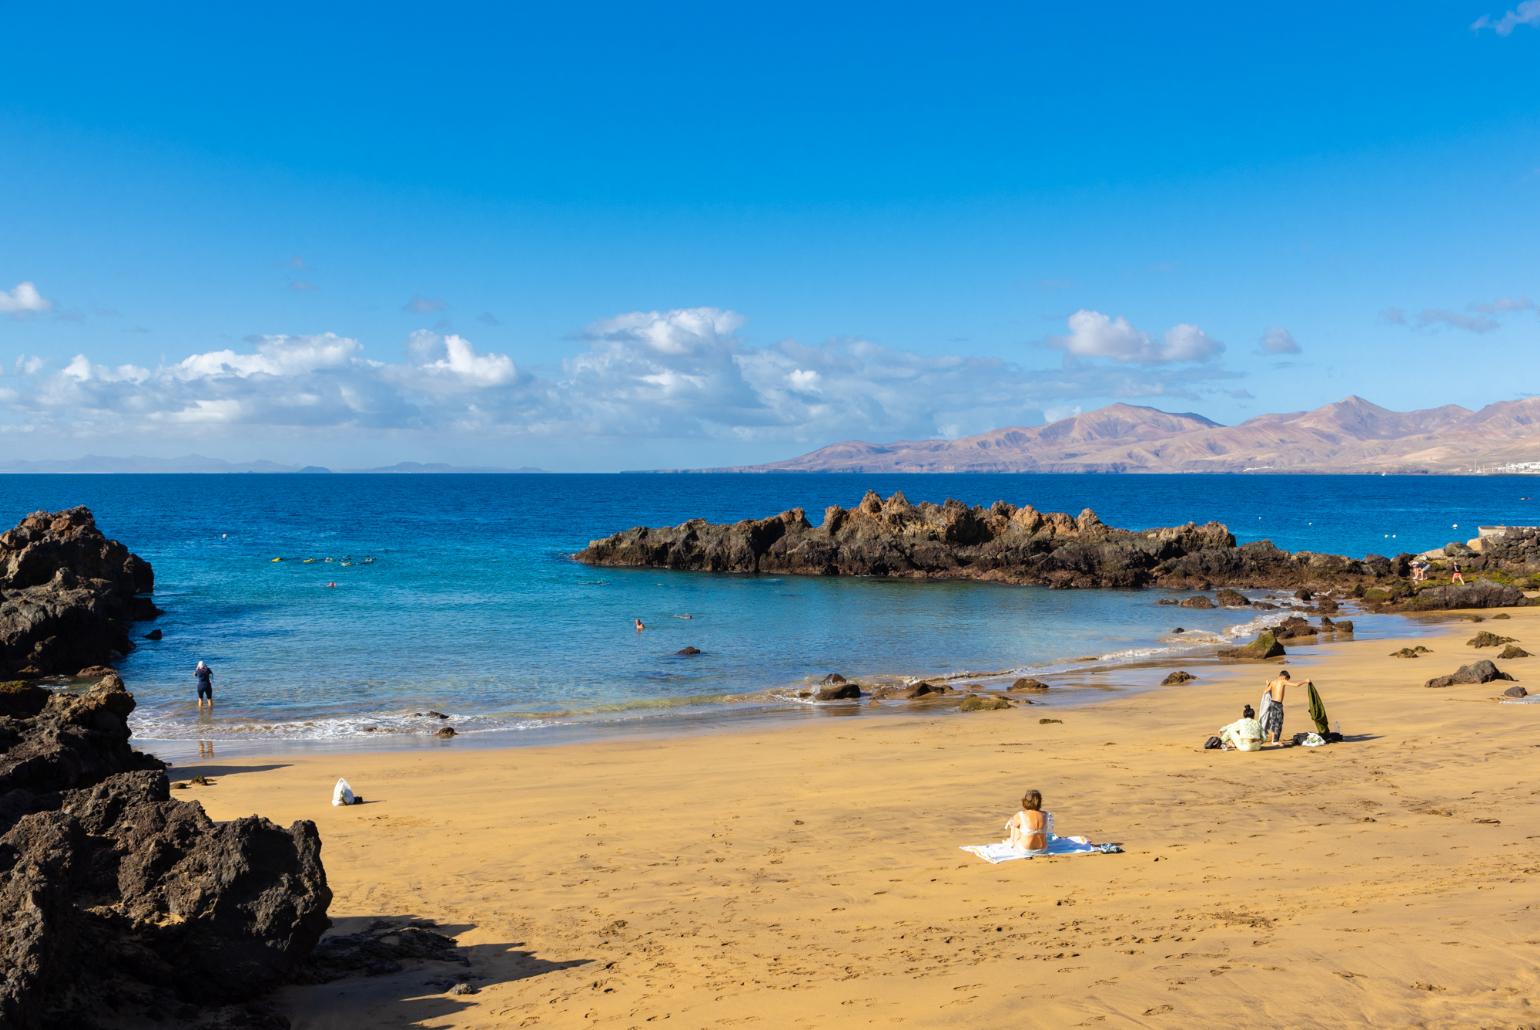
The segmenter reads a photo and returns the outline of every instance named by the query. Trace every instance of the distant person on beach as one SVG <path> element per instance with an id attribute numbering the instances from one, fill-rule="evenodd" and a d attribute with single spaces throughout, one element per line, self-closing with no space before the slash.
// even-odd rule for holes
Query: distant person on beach
<path id="1" fill-rule="evenodd" d="M 1042 812 L 1042 794 L 1036 790 L 1027 790 L 1021 801 L 1021 810 L 1015 813 L 1005 824 L 1009 834 L 1009 843 L 1015 848 L 1029 854 L 1040 854 L 1046 852 L 1053 828 L 1052 814 Z"/>
<path id="2" fill-rule="evenodd" d="M 1464 585 L 1465 581 L 1458 563 L 1452 561 L 1450 565 L 1451 573 L 1451 583 L 1457 583 Z"/>
<path id="3" fill-rule="evenodd" d="M 635 625 L 635 630 L 638 632 L 644 631 L 646 627 L 640 618 L 636 618 L 634 621 Z"/>
<path id="4" fill-rule="evenodd" d="M 1427 578 L 1428 564 L 1419 560 L 1411 563 L 1412 582 L 1416 583 L 1425 582 Z"/>
<path id="5" fill-rule="evenodd" d="M 1243 707 L 1242 717 L 1220 729 L 1218 736 L 1224 749 L 1251 752 L 1260 750 L 1265 738 L 1265 734 L 1252 706 L 1248 705 Z"/>
<path id="6" fill-rule="evenodd" d="M 1279 675 L 1267 683 L 1261 699 L 1262 707 L 1260 721 L 1264 737 L 1270 737 L 1274 744 L 1280 743 L 1284 721 L 1284 704 L 1287 688 L 1291 681 L 1290 673 L 1286 670 L 1280 670 Z"/>
<path id="7" fill-rule="evenodd" d="M 195 669 L 195 677 L 197 685 L 197 703 L 200 710 L 206 702 L 211 711 L 213 704 L 212 671 L 205 661 L 200 660 Z"/>

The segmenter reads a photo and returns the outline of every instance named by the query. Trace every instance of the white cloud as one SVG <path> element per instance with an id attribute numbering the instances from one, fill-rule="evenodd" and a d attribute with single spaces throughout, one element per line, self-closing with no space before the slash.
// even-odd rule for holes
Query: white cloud
<path id="1" fill-rule="evenodd" d="M 1487 333 L 1496 330 L 1501 325 L 1496 319 L 1483 315 L 1474 315 L 1439 309 L 1425 309 L 1416 315 L 1415 327 L 1421 329 L 1448 327 L 1475 333 Z"/>
<path id="2" fill-rule="evenodd" d="M 1218 357 L 1224 350 L 1224 344 L 1210 337 L 1199 326 L 1183 323 L 1172 327 L 1158 340 L 1134 326 L 1122 316 L 1112 317 L 1096 311 L 1081 309 L 1068 316 L 1068 335 L 1053 338 L 1048 342 L 1073 358 L 1101 358 L 1123 363 L 1156 364 L 1206 362 Z"/>
<path id="3" fill-rule="evenodd" d="M 403 310 L 410 313 L 424 314 L 441 311 L 447 308 L 447 303 L 441 299 L 419 295 L 415 295 L 403 306 Z"/>
<path id="4" fill-rule="evenodd" d="M 1259 353 L 1272 356 L 1297 354 L 1301 352 L 1301 347 L 1289 331 L 1285 328 L 1276 326 L 1268 329 L 1261 338 Z"/>
<path id="5" fill-rule="evenodd" d="M 1491 28 L 1498 36 L 1508 36 L 1519 26 L 1540 27 L 1540 0 L 1524 0 L 1513 9 L 1496 18 L 1484 15 L 1477 19 L 1471 26 L 1473 32 Z"/>
<path id="6" fill-rule="evenodd" d="M 332 333 L 257 337 L 251 345 L 194 353 L 152 368 L 98 365 L 82 354 L 61 367 L 21 358 L 0 402 L 0 430 L 46 429 L 74 437 L 119 440 L 138 432 L 161 442 L 276 430 L 352 432 L 371 442 L 382 432 L 457 434 L 480 442 L 515 437 L 560 442 L 643 439 L 761 441 L 814 445 L 857 435 L 875 439 L 972 433 L 999 426 L 1036 422 L 1044 408 L 1097 399 L 1193 398 L 1201 386 L 1236 374 L 1200 363 L 1219 346 L 1194 326 L 1178 326 L 1149 346 L 1162 355 L 1156 363 L 1073 363 L 1036 371 L 996 358 L 925 354 L 887 348 L 860 338 L 834 338 L 812 346 L 790 339 L 759 346 L 742 338 L 743 316 L 718 308 L 623 313 L 588 327 L 581 348 L 554 369 L 521 369 L 508 354 L 479 351 L 466 337 L 423 330 L 409 335 L 403 356 L 392 360 L 373 359 L 358 340 Z"/>
<path id="7" fill-rule="evenodd" d="M 8 314 L 18 317 L 48 311 L 52 306 L 52 302 L 41 295 L 31 280 L 18 283 L 11 291 L 0 290 L 0 314 Z"/>

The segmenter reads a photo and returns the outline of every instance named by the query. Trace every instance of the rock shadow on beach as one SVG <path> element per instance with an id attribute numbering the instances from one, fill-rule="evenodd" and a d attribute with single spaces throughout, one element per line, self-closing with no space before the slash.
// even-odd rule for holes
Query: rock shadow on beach
<path id="1" fill-rule="evenodd" d="M 284 989 L 277 999 L 294 1029 L 366 1026 L 414 1026 L 460 1013 L 475 1004 L 468 999 L 491 987 L 593 963 L 590 958 L 555 961 L 539 957 L 520 942 L 459 945 L 457 938 L 475 929 L 475 924 L 442 924 L 415 916 L 363 916 L 340 918 L 320 942 L 300 982 Z"/>

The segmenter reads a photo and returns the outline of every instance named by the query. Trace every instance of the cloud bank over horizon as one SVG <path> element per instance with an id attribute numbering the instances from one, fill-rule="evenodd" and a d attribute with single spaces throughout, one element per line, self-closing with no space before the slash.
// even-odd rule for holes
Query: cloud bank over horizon
<path id="1" fill-rule="evenodd" d="M 957 436 L 1005 425 L 1041 423 L 1045 413 L 1092 396 L 1113 399 L 1198 398 L 1207 385 L 1239 376 L 1214 364 L 1224 347 L 1195 326 L 1178 325 L 1155 341 L 1120 320 L 1081 310 L 1068 319 L 1074 344 L 1059 367 L 1033 368 L 1025 360 L 1059 345 L 1021 348 L 1021 360 L 905 351 L 856 337 L 835 337 L 813 345 L 789 339 L 758 345 L 744 338 L 745 315 L 719 307 L 628 312 L 594 322 L 576 336 L 578 349 L 552 368 L 522 367 L 511 355 L 482 350 L 460 333 L 418 330 L 409 334 L 400 360 L 377 359 L 359 339 L 331 332 L 253 337 L 249 348 L 200 351 L 153 366 L 105 363 L 81 353 L 63 364 L 24 354 L 0 369 L 0 435 L 27 438 L 57 437 L 85 444 L 143 438 L 183 447 L 245 435 L 254 430 L 334 435 L 426 434 L 486 446 L 500 441 L 683 440 L 800 445 L 853 437 Z"/>

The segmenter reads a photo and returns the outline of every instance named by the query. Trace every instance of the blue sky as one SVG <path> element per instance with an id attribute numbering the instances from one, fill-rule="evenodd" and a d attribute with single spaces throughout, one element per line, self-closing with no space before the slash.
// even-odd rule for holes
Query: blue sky
<path id="1" fill-rule="evenodd" d="M 346 465 L 410 459 L 587 469 L 714 464 L 784 457 L 830 441 L 963 434 L 1127 400 L 1232 421 L 1361 394 L 1392 407 L 1489 403 L 1533 391 L 1540 362 L 1540 0 L 1387 5 L 990 5 L 944 15 L 931 5 L 563 5 L 559 7 L 342 5 L 10 8 L 0 72 L 0 445 L 20 457 L 186 452 Z"/>

